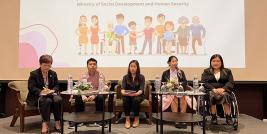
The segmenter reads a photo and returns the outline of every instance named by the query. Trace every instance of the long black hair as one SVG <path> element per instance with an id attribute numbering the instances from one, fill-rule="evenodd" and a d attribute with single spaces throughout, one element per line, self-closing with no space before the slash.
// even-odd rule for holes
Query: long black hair
<path id="1" fill-rule="evenodd" d="M 169 64 L 174 57 L 178 62 L 178 58 L 175 56 L 173 55 L 169 57 L 167 63 Z"/>
<path id="2" fill-rule="evenodd" d="M 173 55 L 169 57 L 167 62 L 170 67 L 170 63 L 172 59 L 176 59 L 178 62 L 178 58 L 175 56 Z M 178 65 L 177 63 L 176 69 L 178 70 Z"/>
<path id="3" fill-rule="evenodd" d="M 215 54 L 211 56 L 210 61 L 210 67 L 209 68 L 213 70 L 213 68 L 211 64 L 212 60 L 218 57 L 220 59 L 221 63 L 221 65 L 220 70 L 224 69 L 224 64 L 222 56 L 219 54 Z"/>
<path id="4" fill-rule="evenodd" d="M 128 66 L 128 70 L 127 74 L 129 79 L 128 78 L 129 81 L 127 82 L 132 82 L 133 81 L 132 77 L 133 78 L 131 73 L 130 70 L 130 66 L 133 62 L 137 67 L 135 81 L 133 82 L 139 82 L 140 78 L 140 66 L 138 61 L 137 60 L 133 60 L 131 61 L 130 62 Z"/>
<path id="5" fill-rule="evenodd" d="M 172 59 L 176 59 L 178 63 L 178 58 L 175 56 L 173 55 L 169 57 L 167 62 L 169 65 L 170 67 L 170 63 Z M 178 76 L 181 77 L 182 77 L 182 73 L 180 69 L 179 70 L 178 65 L 177 63 L 176 69 L 178 73 Z"/>

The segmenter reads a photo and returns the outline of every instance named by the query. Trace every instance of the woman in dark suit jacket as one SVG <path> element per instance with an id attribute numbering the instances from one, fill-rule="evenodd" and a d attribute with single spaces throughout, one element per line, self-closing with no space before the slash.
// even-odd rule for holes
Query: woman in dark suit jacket
<path id="1" fill-rule="evenodd" d="M 184 71 L 177 67 L 178 65 L 178 58 L 175 56 L 170 56 L 167 62 L 169 66 L 169 69 L 163 72 L 161 80 L 161 82 L 168 82 L 169 80 L 173 80 L 178 83 L 179 82 L 181 82 L 184 89 L 186 89 L 187 84 L 187 80 Z M 178 97 L 173 95 L 163 96 L 163 111 L 171 107 L 172 112 L 178 112 Z M 184 96 L 182 97 L 181 98 L 181 112 L 184 113 L 185 113 L 187 108 L 187 104 L 185 98 L 185 96 Z"/>
<path id="2" fill-rule="evenodd" d="M 61 127 L 60 122 L 61 108 L 61 104 L 62 100 L 60 96 L 51 93 L 58 92 L 59 85 L 58 84 L 58 80 L 56 72 L 50 70 L 53 61 L 51 56 L 49 55 L 42 55 L 39 60 L 40 66 L 41 67 L 31 72 L 28 81 L 28 88 L 29 92 L 26 100 L 28 104 L 34 106 L 38 106 L 42 119 L 42 128 L 41 133 L 48 133 L 49 128 L 49 124 L 51 111 L 53 111 L 55 120 L 55 127 L 56 131 L 60 131 Z"/>
<path id="3" fill-rule="evenodd" d="M 218 54 L 214 54 L 210 59 L 210 67 L 204 70 L 204 71 L 202 75 L 202 80 L 205 84 L 206 91 L 208 92 L 210 100 L 211 107 L 210 110 L 212 118 L 212 124 L 217 124 L 216 108 L 216 104 L 223 104 L 224 110 L 224 112 L 226 116 L 226 123 L 228 124 L 232 124 L 232 121 L 230 107 L 230 103 L 232 100 L 232 98 L 230 94 L 234 86 L 234 82 L 232 73 L 230 69 L 224 68 L 224 65 L 222 57 Z"/>

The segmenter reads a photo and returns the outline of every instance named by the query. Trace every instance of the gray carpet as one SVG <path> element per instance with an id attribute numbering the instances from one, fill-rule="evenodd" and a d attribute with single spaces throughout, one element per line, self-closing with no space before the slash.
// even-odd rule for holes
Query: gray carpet
<path id="1" fill-rule="evenodd" d="M 250 116 L 241 114 L 239 118 L 239 127 L 237 131 L 234 131 L 232 126 L 228 126 L 223 123 L 225 123 L 225 119 L 219 119 L 219 124 L 221 125 L 210 125 L 208 121 L 207 125 L 207 129 L 206 133 L 209 134 L 266 134 L 267 132 L 267 123 L 257 119 Z M 112 124 L 112 130 L 110 134 L 157 134 L 155 124 L 149 125 L 143 120 L 140 121 L 141 123 L 139 127 L 137 128 L 124 129 L 124 123 L 123 125 L 124 119 L 121 119 L 121 121 L 117 124 Z M 74 129 L 68 129 L 68 123 L 65 123 L 65 128 L 64 129 L 66 134 L 100 134 L 101 132 L 101 128 L 93 125 L 85 125 L 81 127 L 78 128 L 78 132 L 76 133 L 74 131 Z M 27 117 L 25 121 L 25 132 L 23 133 L 40 133 L 41 122 L 40 121 L 40 116 L 34 116 L 32 117 Z M 0 134 L 6 134 L 19 133 L 19 118 L 17 121 L 14 127 L 9 127 L 12 117 L 6 117 L 8 118 L 4 118 L 0 119 Z M 189 125 L 187 129 L 179 129 L 175 128 L 173 124 L 164 124 L 164 134 L 189 134 L 191 129 Z M 202 130 L 200 126 L 196 125 L 194 131 L 194 133 L 202 133 Z M 51 122 L 51 125 L 50 127 L 52 130 L 53 126 L 53 122 Z M 106 128 L 105 131 L 108 134 L 108 128 Z M 57 132 L 53 132 L 51 133 L 55 133 Z"/>

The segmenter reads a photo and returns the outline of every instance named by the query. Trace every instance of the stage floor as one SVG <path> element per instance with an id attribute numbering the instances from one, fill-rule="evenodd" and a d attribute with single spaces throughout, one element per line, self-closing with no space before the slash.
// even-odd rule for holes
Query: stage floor
<path id="1" fill-rule="evenodd" d="M 241 114 L 239 118 L 239 127 L 237 131 L 233 130 L 233 127 L 231 126 L 224 125 L 225 121 L 225 119 L 219 119 L 219 124 L 221 125 L 210 125 L 209 120 L 207 124 L 207 129 L 206 133 L 209 134 L 266 134 L 267 132 L 267 123 L 253 117 L 247 115 Z M 124 129 L 124 123 L 123 125 L 124 119 L 121 119 L 119 124 L 112 124 L 112 130 L 110 134 L 157 134 L 156 131 L 156 126 L 154 123 L 151 125 L 146 124 L 146 121 L 142 120 L 140 120 L 141 125 L 137 128 Z M 25 121 L 25 132 L 23 133 L 40 133 L 41 124 L 41 120 L 40 116 L 34 116 L 32 117 L 27 117 Z M 19 133 L 19 118 L 17 121 L 14 127 L 9 127 L 12 117 L 8 117 L 6 118 L 1 118 L 0 121 L 0 134 L 6 134 Z M 185 129 L 179 129 L 175 128 L 173 124 L 167 124 L 165 125 L 164 126 L 164 134 L 189 134 L 191 129 L 190 125 Z M 101 128 L 95 126 L 91 124 L 92 125 L 85 125 L 81 127 L 78 128 L 78 130 L 77 134 L 100 134 L 101 132 Z M 68 123 L 65 123 L 65 130 L 64 128 L 66 134 L 75 134 L 74 129 L 68 129 Z M 196 125 L 193 133 L 197 133 L 201 134 L 202 130 L 200 126 Z M 52 130 L 53 128 L 53 120 L 50 127 Z M 106 133 L 108 133 L 108 128 L 106 128 Z M 53 133 L 57 133 L 55 132 L 50 132 Z"/>

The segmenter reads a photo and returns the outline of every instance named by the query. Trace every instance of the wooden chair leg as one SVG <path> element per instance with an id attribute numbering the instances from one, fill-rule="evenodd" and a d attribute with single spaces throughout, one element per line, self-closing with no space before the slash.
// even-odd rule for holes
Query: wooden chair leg
<path id="1" fill-rule="evenodd" d="M 20 113 L 20 132 L 24 132 L 24 114 L 25 116 L 23 109 Z"/>
<path id="2" fill-rule="evenodd" d="M 116 112 L 115 118 L 116 116 L 115 120 L 115 124 L 116 122 L 118 124 L 121 118 L 122 112 Z"/>
<path id="3" fill-rule="evenodd" d="M 113 107 L 112 105 L 113 110 L 112 108 L 113 111 L 112 111 L 115 117 L 114 118 L 116 124 L 117 118 L 116 111 L 115 102 L 113 102 Z"/>
<path id="4" fill-rule="evenodd" d="M 11 123 L 10 122 L 10 127 L 14 127 L 15 124 L 18 118 L 19 115 L 19 111 L 20 110 L 16 109 L 15 114 L 13 116 Z"/>
<path id="5" fill-rule="evenodd" d="M 156 119 L 156 131 L 158 134 L 159 128 L 158 129 L 159 122 L 159 121 L 160 120 Z"/>
<path id="6" fill-rule="evenodd" d="M 146 119 L 149 125 L 153 124 L 152 123 L 152 112 L 145 112 L 146 118 L 148 119 Z"/>
<path id="7" fill-rule="evenodd" d="M 149 115 L 149 125 L 152 125 L 152 112 L 150 110 Z"/>
<path id="8" fill-rule="evenodd" d="M 146 112 L 145 113 L 146 118 L 149 118 L 149 114 L 150 113 Z"/>
<path id="9" fill-rule="evenodd" d="M 118 117 L 118 119 L 120 119 L 122 115 L 122 112 L 119 112 Z"/>
<path id="10" fill-rule="evenodd" d="M 116 111 L 113 111 L 113 112 L 115 116 L 115 123 L 119 123 L 117 122 L 118 120 L 118 116 Z"/>

